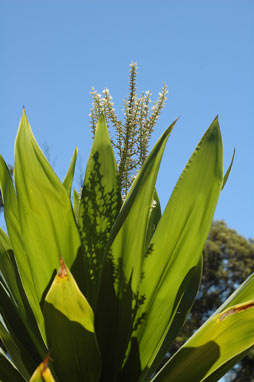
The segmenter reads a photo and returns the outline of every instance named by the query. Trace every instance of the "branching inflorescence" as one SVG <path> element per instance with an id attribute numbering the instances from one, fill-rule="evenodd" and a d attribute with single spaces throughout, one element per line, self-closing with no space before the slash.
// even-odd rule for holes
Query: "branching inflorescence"
<path id="1" fill-rule="evenodd" d="M 138 98 L 136 87 L 137 63 L 133 62 L 130 64 L 129 85 L 129 95 L 123 100 L 124 104 L 123 109 L 124 116 L 122 121 L 116 114 L 112 97 L 108 89 L 104 89 L 101 96 L 93 87 L 91 93 L 93 102 L 90 114 L 92 131 L 94 135 L 96 125 L 101 113 L 106 116 L 107 124 L 111 131 L 112 140 L 112 144 L 116 151 L 118 168 L 119 179 L 122 197 L 125 198 L 136 174 L 143 164 L 147 156 L 149 141 L 154 128 L 166 101 L 167 87 L 165 83 L 158 97 L 150 109 L 151 98 L 152 94 L 151 91 L 143 91 Z"/>

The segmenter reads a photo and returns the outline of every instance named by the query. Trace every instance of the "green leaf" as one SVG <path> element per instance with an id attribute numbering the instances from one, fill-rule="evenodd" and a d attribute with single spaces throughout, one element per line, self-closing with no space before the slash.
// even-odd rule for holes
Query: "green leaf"
<path id="1" fill-rule="evenodd" d="M 154 195 L 154 196 L 151 208 L 149 213 L 150 215 L 149 217 L 149 221 L 146 234 L 146 246 L 147 248 L 155 231 L 161 217 L 161 210 L 160 201 L 156 190 L 155 188 Z"/>
<path id="2" fill-rule="evenodd" d="M 249 303 L 247 302 L 254 300 L 254 273 L 248 277 L 236 290 L 216 311 L 209 320 L 214 316 L 236 305 L 244 305 Z M 218 379 L 231 369 L 233 365 L 240 361 L 248 352 L 248 349 L 238 353 L 237 356 L 230 359 L 219 367 L 214 374 L 216 377 L 218 374 Z M 202 330 L 203 326 L 198 330 Z M 213 378 L 213 375 L 210 377 Z"/>
<path id="3" fill-rule="evenodd" d="M 195 333 L 191 338 L 173 357 L 154 378 L 153 381 L 158 382 L 183 381 L 187 380 L 191 382 L 202 381 L 212 382 L 218 380 L 218 373 L 216 376 L 216 371 L 224 364 L 234 357 L 250 348 L 254 343 L 254 300 L 244 304 L 236 305 L 216 315 L 201 327 L 203 328 Z"/>
<path id="4" fill-rule="evenodd" d="M 16 369 L 12 363 L 3 352 L 1 348 L 0 351 L 0 378 L 1 382 L 26 382 L 26 381 L 21 375 L 17 369 Z"/>
<path id="5" fill-rule="evenodd" d="M 15 342 L 14 338 L 8 331 L 4 326 L 0 320 L 0 337 L 2 342 L 7 350 L 9 356 L 13 363 L 22 375 L 27 379 L 29 378 L 29 374 L 24 363 L 22 359 L 22 355 L 24 358 L 24 354 L 22 353 L 21 352 L 19 348 Z"/>
<path id="6" fill-rule="evenodd" d="M 99 381 L 100 373 L 100 356 L 94 330 L 94 318 L 92 309 L 88 302 L 79 289 L 74 279 L 69 270 L 61 258 L 61 267 L 50 288 L 45 299 L 44 306 L 44 314 L 46 331 L 48 343 L 54 360 L 54 369 L 59 378 L 63 382 L 79 382 L 84 379 L 88 382 L 94 382 Z"/>
<path id="7" fill-rule="evenodd" d="M 178 295 L 176 299 L 177 303 L 179 300 L 178 310 L 174 317 L 169 330 L 151 366 L 146 374 L 146 380 L 152 376 L 158 369 L 161 364 L 165 358 L 165 354 L 169 351 L 171 345 L 177 334 L 180 330 L 184 324 L 189 312 L 191 307 L 189 302 L 194 302 L 197 293 L 199 288 L 202 274 L 203 258 L 201 256 L 198 266 L 192 269 L 184 280 L 181 286 L 178 291 Z"/>
<path id="8" fill-rule="evenodd" d="M 188 303 L 184 304 L 184 308 L 181 312 L 179 308 L 182 300 L 182 293 L 178 294 L 180 289 L 184 285 L 189 286 L 187 281 L 192 273 L 197 274 L 196 269 L 199 263 L 202 250 L 209 231 L 223 180 L 223 152 L 219 125 L 216 117 L 211 125 L 199 143 L 179 179 L 163 215 L 160 220 L 150 244 L 150 254 L 146 258 L 142 269 L 144 277 L 141 283 L 139 292 L 144 301 L 139 310 L 136 322 L 139 323 L 136 335 L 138 340 L 141 364 L 141 368 L 145 379 L 146 368 L 150 367 L 166 336 L 172 339 L 178 334 L 174 330 L 174 324 L 175 316 L 185 317 L 193 302 L 193 297 Z"/>
<path id="9" fill-rule="evenodd" d="M 212 316 L 199 330 L 195 332 L 194 336 L 199 336 L 199 332 L 206 331 L 206 327 L 212 319 L 214 321 L 215 316 L 219 317 L 220 314 L 225 314 L 222 312 L 228 311 L 235 306 L 248 306 L 249 302 L 250 301 L 254 300 L 254 273 L 248 279 L 244 281 L 240 287 L 222 304 Z M 205 381 L 217 381 L 239 361 L 248 353 L 248 343 L 245 348 L 241 350 L 239 345 L 236 355 L 231 354 L 228 359 L 221 359 L 220 363 L 212 373 Z M 218 349 L 218 345 L 213 343 L 214 344 L 205 345 L 209 353 L 213 349 L 213 357 L 214 361 L 219 360 L 219 356 L 217 353 L 221 351 Z M 214 366 L 212 361 L 208 364 L 203 360 L 204 369 L 206 373 Z M 180 349 L 188 348 L 187 354 L 191 354 L 188 346 L 189 342 L 188 342 Z M 201 347 L 197 352 L 195 356 L 200 357 L 198 351 L 202 353 L 206 349 Z M 185 354 L 186 350 L 181 350 L 181 358 Z M 191 357 L 195 355 L 192 354 Z"/>
<path id="10" fill-rule="evenodd" d="M 75 148 L 71 162 L 67 172 L 65 178 L 63 182 L 63 184 L 70 198 L 71 195 L 71 192 L 73 180 L 75 168 L 77 158 L 78 150 L 79 149 Z"/>
<path id="11" fill-rule="evenodd" d="M 253 300 L 254 300 L 254 273 L 252 273 L 235 291 L 235 292 L 231 294 L 228 298 L 216 311 L 213 315 L 219 314 L 220 313 L 230 307 L 235 305 L 248 303 L 246 302 Z"/>
<path id="12" fill-rule="evenodd" d="M 170 134 L 176 122 L 175 120 L 166 131 L 162 135 L 154 147 L 137 176 L 128 194 L 122 209 L 118 216 L 111 233 L 110 243 L 115 234 L 114 241 L 111 248 L 114 265 L 119 267 L 119 260 L 121 263 L 121 267 L 127 284 L 131 277 L 132 279 L 131 287 L 134 293 L 137 293 L 141 275 L 142 266 L 145 255 L 147 249 L 146 244 L 146 238 L 148 226 L 149 215 L 151 212 L 151 208 L 153 201 L 156 180 L 163 153 Z M 117 230 L 117 235 L 115 233 Z"/>
<path id="13" fill-rule="evenodd" d="M 80 195 L 76 190 L 75 188 L 74 190 L 74 215 L 76 219 L 76 221 L 78 221 L 79 215 L 80 198 Z"/>
<path id="14" fill-rule="evenodd" d="M 37 339 L 32 339 L 30 334 L 21 318 L 17 307 L 13 301 L 9 296 L 5 288 L 0 281 L 0 312 L 2 319 L 4 323 L 0 329 L 0 335 L 7 349 L 13 357 L 13 361 L 17 362 L 17 366 L 20 365 L 21 359 L 24 366 L 28 373 L 32 373 L 36 366 L 40 362 L 41 358 L 42 351 L 40 346 L 38 346 L 38 342 L 40 342 L 40 337 Z M 17 354 L 12 353 L 16 348 Z M 38 351 L 41 350 L 41 353 Z"/>
<path id="15" fill-rule="evenodd" d="M 23 240 L 21 232 L 20 221 L 17 199 L 9 170 L 0 154 L 0 186 L 4 203 L 4 212 L 6 224 L 8 231 L 11 245 L 16 255 L 16 259 L 21 277 L 24 288 L 28 299 L 37 321 L 39 327 L 43 335 L 44 328 L 43 325 L 43 318 L 38 300 L 34 288 L 34 283 L 28 261 L 27 254 L 23 246 Z M 5 248 L 6 244 L 9 248 L 9 242 L 7 245 L 5 239 L 2 234 L 2 243 Z"/>
<path id="16" fill-rule="evenodd" d="M 161 160 L 167 140 L 173 128 L 175 121 L 164 133 L 156 144 L 136 178 L 130 191 L 112 229 L 105 251 L 107 255 L 103 267 L 96 311 L 96 330 L 102 354 L 103 363 L 103 371 L 102 378 L 105 380 L 114 380 L 120 371 L 123 360 L 127 349 L 131 334 L 135 312 L 139 303 L 138 296 L 138 288 L 141 277 L 141 269 L 147 248 L 146 247 L 146 242 L 149 216 L 154 196 L 155 184 Z"/>
<path id="17" fill-rule="evenodd" d="M 235 150 L 234 148 L 232 158 L 229 166 L 224 176 L 223 180 L 222 189 L 223 189 L 227 181 L 231 171 L 235 155 Z"/>
<path id="18" fill-rule="evenodd" d="M 63 256 L 68 266 L 71 266 L 77 254 L 81 243 L 79 237 L 74 218 L 70 199 L 66 190 L 52 169 L 50 165 L 37 144 L 26 116 L 25 111 L 23 111 L 15 146 L 15 162 L 14 171 L 19 211 L 23 242 L 27 255 L 27 259 L 23 258 L 19 261 L 28 263 L 38 301 L 41 302 L 44 292 L 51 282 L 59 263 L 59 256 Z"/>
<path id="19" fill-rule="evenodd" d="M 38 328 L 36 321 L 29 304 L 22 284 L 16 262 L 9 240 L 8 236 L 0 228 L 0 268 L 2 275 L 4 279 L 5 286 L 10 294 L 13 302 L 17 305 L 17 309 L 18 313 L 31 337 L 38 350 L 41 355 L 45 353 L 45 346 Z M 2 309 L 5 309 L 6 305 L 3 305 Z"/>
<path id="20" fill-rule="evenodd" d="M 83 267 L 78 267 L 78 272 L 72 269 L 73 274 L 81 288 L 82 292 L 84 292 L 93 308 L 95 304 L 104 250 L 113 224 L 121 206 L 121 196 L 118 182 L 117 167 L 111 142 L 106 124 L 105 118 L 101 116 L 97 124 L 93 143 L 86 170 L 79 206 L 79 213 L 78 224 L 87 262 Z M 79 273 L 85 269 L 89 271 L 87 277 Z M 89 285 L 82 285 L 85 279 Z"/>

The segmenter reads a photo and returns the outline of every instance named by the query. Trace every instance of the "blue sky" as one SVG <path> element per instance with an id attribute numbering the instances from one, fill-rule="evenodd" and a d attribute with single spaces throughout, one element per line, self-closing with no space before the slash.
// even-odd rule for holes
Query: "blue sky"
<path id="1" fill-rule="evenodd" d="M 117 111 L 121 114 L 122 100 L 128 93 L 128 74 L 130 61 L 137 61 L 139 68 L 137 82 L 139 92 L 150 89 L 155 100 L 165 81 L 168 87 L 168 100 L 153 137 L 153 143 L 174 119 L 180 117 L 166 149 L 158 181 L 158 191 L 164 207 L 184 166 L 199 140 L 214 118 L 218 113 L 224 144 L 225 169 L 229 164 L 234 146 L 236 150 L 234 166 L 226 187 L 223 191 L 215 215 L 215 219 L 224 219 L 230 227 L 247 237 L 253 237 L 254 209 L 253 193 L 254 189 L 253 163 L 254 121 L 253 95 L 254 91 L 254 0 L 221 0 L 115 1 L 50 1 L 2 0 L 0 4 L 0 49 L 1 55 L 0 68 L 0 108 L 1 112 L 0 135 L 0 152 L 8 163 L 13 163 L 14 142 L 23 105 L 25 105 L 29 120 L 37 140 L 42 147 L 48 146 L 56 172 L 62 180 L 76 145 L 80 149 L 78 167 L 84 169 L 92 142 L 89 126 L 90 92 L 93 85 L 100 93 L 106 86 L 112 94 Z"/>

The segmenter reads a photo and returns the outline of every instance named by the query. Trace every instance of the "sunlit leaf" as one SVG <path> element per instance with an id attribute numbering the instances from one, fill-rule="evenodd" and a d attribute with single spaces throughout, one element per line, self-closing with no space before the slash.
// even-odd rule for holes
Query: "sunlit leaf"
<path id="1" fill-rule="evenodd" d="M 102 271 L 102 275 L 96 311 L 96 328 L 102 354 L 102 358 L 105 366 L 103 370 L 110 374 L 102 375 L 106 380 L 114 379 L 116 374 L 120 372 L 120 367 L 125 355 L 131 335 L 135 312 L 139 303 L 138 298 L 138 289 L 141 278 L 141 270 L 147 249 L 146 244 L 148 221 L 154 196 L 155 184 L 160 164 L 167 140 L 175 124 L 175 121 L 163 134 L 154 147 L 136 178 L 112 229 L 107 246 L 113 241 L 112 245 L 107 256 Z"/>
<path id="2" fill-rule="evenodd" d="M 63 184 L 66 189 L 66 190 L 69 195 L 69 197 L 71 196 L 71 192 L 73 180 L 75 168 L 78 151 L 78 150 L 79 149 L 75 148 L 71 162 L 67 172 L 65 178 L 63 182 Z"/>
<path id="3" fill-rule="evenodd" d="M 163 215 L 160 220 L 150 244 L 150 254 L 146 257 L 142 271 L 144 276 L 140 286 L 139 292 L 144 298 L 144 302 L 140 309 L 137 319 L 141 321 L 136 334 L 138 339 L 141 363 L 141 367 L 146 374 L 145 368 L 150 367 L 167 334 L 173 341 L 178 332 L 172 333 L 175 316 L 182 315 L 185 317 L 193 302 L 193 298 L 185 305 L 185 309 L 180 312 L 179 307 L 188 284 L 187 280 L 191 277 L 192 273 L 196 273 L 202 250 L 209 231 L 221 188 L 223 177 L 223 157 L 221 137 L 217 117 L 202 138 L 179 179 Z"/>
<path id="4" fill-rule="evenodd" d="M 71 266 L 77 254 L 80 244 L 79 234 L 75 223 L 70 200 L 65 188 L 61 183 L 37 144 L 32 132 L 26 116 L 25 111 L 23 111 L 15 146 L 15 160 L 14 173 L 23 243 L 27 256 L 29 269 L 38 301 L 42 300 L 43 294 L 48 286 L 58 266 L 60 255 L 64 256 L 67 265 Z"/>
<path id="5" fill-rule="evenodd" d="M 100 373 L 100 356 L 94 330 L 94 317 L 92 309 L 88 302 L 79 289 L 74 279 L 69 270 L 61 258 L 61 267 L 52 284 L 46 296 L 43 310 L 44 312 L 46 332 L 48 342 L 54 362 L 54 368 L 62 382 L 80 382 L 84 377 L 87 382 L 94 382 L 99 381 Z"/>
<path id="6" fill-rule="evenodd" d="M 202 327 L 198 332 L 194 334 L 191 338 L 173 357 L 155 377 L 152 381 L 159 382 L 183 381 L 187 380 L 191 382 L 201 381 L 214 382 L 227 371 L 223 369 L 223 374 L 219 375 L 216 372 L 220 367 L 234 357 L 250 348 L 254 343 L 254 327 L 253 323 L 254 317 L 254 301 L 250 301 L 245 304 L 236 305 L 216 315 L 206 323 Z M 198 367 L 193 366 L 198 364 Z"/>

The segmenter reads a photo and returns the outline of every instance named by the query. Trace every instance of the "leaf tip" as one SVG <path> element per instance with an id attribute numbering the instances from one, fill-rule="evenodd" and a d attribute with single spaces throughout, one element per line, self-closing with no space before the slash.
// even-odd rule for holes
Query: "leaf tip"
<path id="1" fill-rule="evenodd" d="M 45 372 L 48 367 L 49 361 L 53 360 L 52 359 L 50 356 L 50 353 L 48 353 L 42 363 L 42 374 Z"/>
<path id="2" fill-rule="evenodd" d="M 58 272 L 58 276 L 61 278 L 63 278 L 67 277 L 67 268 L 65 264 L 62 256 L 60 256 L 60 268 Z"/>

